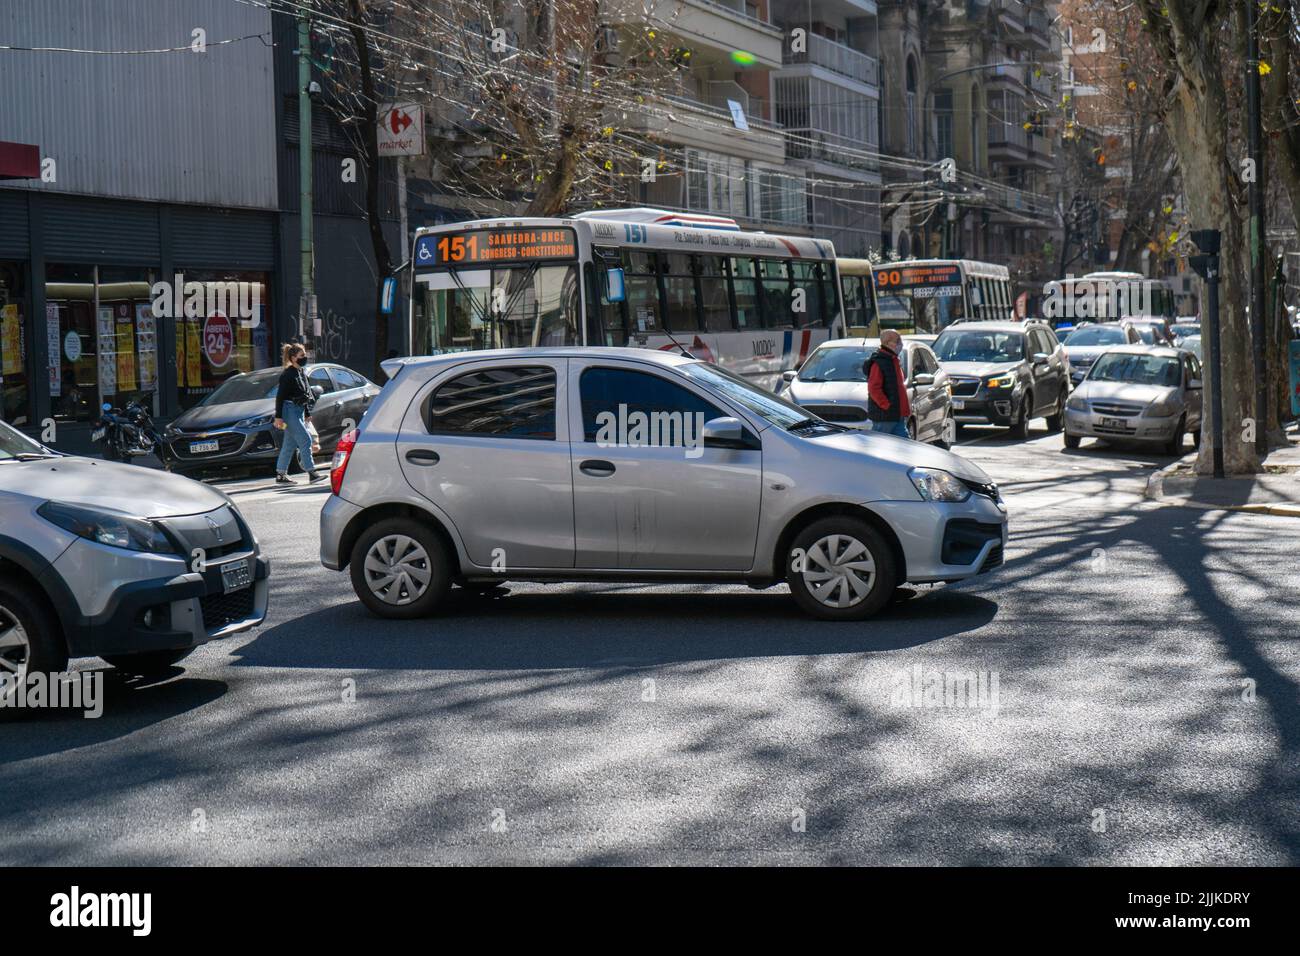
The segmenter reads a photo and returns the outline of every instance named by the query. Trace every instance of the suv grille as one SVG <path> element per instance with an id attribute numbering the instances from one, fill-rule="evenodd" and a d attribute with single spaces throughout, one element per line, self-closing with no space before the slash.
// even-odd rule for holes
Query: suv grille
<path id="1" fill-rule="evenodd" d="M 991 499 L 995 502 L 1001 501 L 1000 493 L 998 487 L 995 483 L 982 483 L 962 478 L 958 479 L 974 493 L 982 495 Z"/>
<path id="2" fill-rule="evenodd" d="M 980 379 L 971 379 L 950 377 L 950 381 L 952 385 L 952 394 L 957 397 L 972 397 L 976 395 L 980 387 Z"/>
<path id="3" fill-rule="evenodd" d="M 804 405 L 803 407 L 811 414 L 832 422 L 860 422 L 867 420 L 867 411 L 859 406 L 847 405 Z"/>
<path id="4" fill-rule="evenodd" d="M 200 603 L 205 631 L 214 631 L 233 623 L 245 620 L 254 615 L 254 587 L 250 585 L 238 591 L 227 594 L 211 594 L 200 598 Z"/>

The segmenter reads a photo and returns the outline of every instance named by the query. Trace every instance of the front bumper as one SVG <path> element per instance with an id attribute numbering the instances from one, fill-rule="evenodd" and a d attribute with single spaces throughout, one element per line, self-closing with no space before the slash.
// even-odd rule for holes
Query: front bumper
<path id="1" fill-rule="evenodd" d="M 198 470 L 208 468 L 247 466 L 274 461 L 279 453 L 282 437 L 278 430 L 269 425 L 248 429 L 230 428 L 199 432 L 164 435 L 162 460 L 178 468 Z M 217 450 L 196 452 L 192 451 L 194 443 L 216 442 Z"/>
<path id="2" fill-rule="evenodd" d="M 1122 417 L 1100 415 L 1092 411 L 1078 411 L 1067 407 L 1064 426 L 1067 436 L 1120 439 L 1136 441 L 1167 442 L 1174 436 L 1179 416 L 1175 415 L 1164 418 L 1154 418 L 1138 415 Z"/>
<path id="3" fill-rule="evenodd" d="M 906 566 L 906 581 L 913 583 L 954 582 L 992 571 L 1002 564 L 1008 536 L 1008 517 L 1004 505 L 984 495 L 972 494 L 965 502 L 897 501 L 872 502 L 868 506 L 888 522 L 902 545 Z"/>
<path id="4" fill-rule="evenodd" d="M 1005 427 L 1012 424 L 1014 408 L 1019 397 L 1010 389 L 1001 389 L 992 391 L 981 386 L 980 390 L 972 397 L 952 396 L 953 418 L 959 424 L 987 424 Z"/>

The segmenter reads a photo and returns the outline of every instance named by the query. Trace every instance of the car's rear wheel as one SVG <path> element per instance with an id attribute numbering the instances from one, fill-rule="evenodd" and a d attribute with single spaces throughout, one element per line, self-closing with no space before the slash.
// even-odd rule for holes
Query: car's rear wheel
<path id="1" fill-rule="evenodd" d="M 431 614 L 445 598 L 450 586 L 452 574 L 452 560 L 439 536 L 425 524 L 405 519 L 387 519 L 372 526 L 363 533 L 354 546 L 350 562 L 352 584 L 358 597 L 373 614 L 392 619 L 411 619 Z"/>
<path id="2" fill-rule="evenodd" d="M 796 601 L 807 614 L 826 620 L 845 621 L 865 619 L 875 614 L 890 600 L 897 583 L 897 565 L 891 549 L 880 532 L 862 519 L 845 515 L 818 519 L 794 537 L 787 559 L 787 580 Z"/>
<path id="3" fill-rule="evenodd" d="M 1052 414 L 1046 416 L 1046 423 L 1049 431 L 1054 433 L 1063 430 L 1064 426 L 1065 412 L 1067 401 L 1067 390 L 1062 389 L 1058 397 L 1057 404 Z"/>
<path id="4" fill-rule="evenodd" d="M 60 627 L 52 611 L 38 598 L 31 596 L 31 586 L 23 587 L 20 582 L 7 578 L 0 578 L 0 674 L 5 676 L 6 682 L 0 693 L 10 690 L 32 673 L 54 673 L 66 670 L 68 657 Z"/>
<path id="5" fill-rule="evenodd" d="M 193 648 L 178 650 L 166 650 L 107 656 L 102 659 L 118 670 L 127 674 L 142 676 L 155 676 L 167 673 L 175 665 L 190 655 Z"/>
<path id="6" fill-rule="evenodd" d="M 1018 439 L 1026 439 L 1029 435 L 1029 425 L 1032 406 L 1031 395 L 1023 396 L 1018 406 L 1015 418 L 1010 427 L 1011 436 Z"/>

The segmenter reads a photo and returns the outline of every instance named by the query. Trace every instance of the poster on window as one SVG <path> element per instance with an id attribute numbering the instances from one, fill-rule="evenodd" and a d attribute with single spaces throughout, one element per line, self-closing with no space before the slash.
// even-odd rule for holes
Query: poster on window
<path id="1" fill-rule="evenodd" d="M 123 392 L 132 392 L 136 390 L 136 367 L 132 315 L 130 308 L 126 303 L 117 305 L 115 329 L 118 389 Z"/>
<path id="2" fill-rule="evenodd" d="M 156 322 L 149 303 L 136 303 L 135 310 L 136 344 L 138 355 L 138 366 L 139 388 L 144 391 L 153 391 L 157 386 L 157 345 Z"/>
<path id="3" fill-rule="evenodd" d="M 102 306 L 97 313 L 98 357 L 98 367 L 100 391 L 103 396 L 115 395 L 118 390 L 117 377 L 117 340 L 111 308 Z"/>
<path id="4" fill-rule="evenodd" d="M 186 385 L 191 388 L 196 388 L 202 385 L 202 370 L 201 365 L 202 347 L 200 322 L 196 319 L 185 319 L 185 338 L 186 342 L 185 357 Z"/>
<path id="5" fill-rule="evenodd" d="M 19 374 L 22 370 L 22 359 L 20 336 L 20 322 L 17 303 L 8 303 L 0 311 L 0 375 Z"/>
<path id="6" fill-rule="evenodd" d="M 56 304 L 47 304 L 46 309 L 47 333 L 47 353 L 49 393 L 53 398 L 61 395 L 60 342 L 59 309 Z"/>

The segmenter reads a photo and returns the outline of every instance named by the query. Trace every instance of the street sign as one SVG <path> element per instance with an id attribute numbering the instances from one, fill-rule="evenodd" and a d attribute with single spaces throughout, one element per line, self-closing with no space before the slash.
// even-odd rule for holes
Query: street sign
<path id="1" fill-rule="evenodd" d="M 408 156 L 424 154 L 424 114 L 421 106 L 412 104 L 388 104 L 380 110 L 377 137 L 379 156 Z"/>

